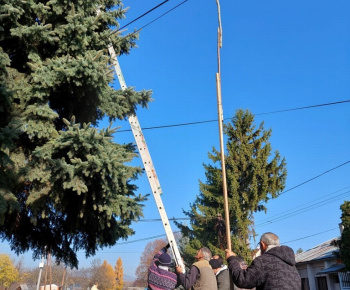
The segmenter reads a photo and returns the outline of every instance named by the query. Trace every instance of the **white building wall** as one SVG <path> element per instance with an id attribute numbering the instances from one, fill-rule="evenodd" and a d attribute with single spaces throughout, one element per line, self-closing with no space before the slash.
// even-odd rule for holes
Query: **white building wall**
<path id="1" fill-rule="evenodd" d="M 317 290 L 317 283 L 316 278 L 319 277 L 326 277 L 328 290 L 343 290 L 341 286 L 341 284 L 337 283 L 335 276 L 331 274 L 327 274 L 317 275 L 317 273 L 323 270 L 328 268 L 337 263 L 337 259 L 330 259 L 332 260 L 315 262 L 307 264 L 299 265 L 297 268 L 301 278 L 308 278 L 310 290 Z M 349 288 L 346 288 L 346 290 L 350 290 Z"/>
<path id="2" fill-rule="evenodd" d="M 310 290 L 316 290 L 317 288 L 316 289 L 315 274 L 314 269 L 311 264 L 307 264 L 307 275 L 308 277 Z"/>

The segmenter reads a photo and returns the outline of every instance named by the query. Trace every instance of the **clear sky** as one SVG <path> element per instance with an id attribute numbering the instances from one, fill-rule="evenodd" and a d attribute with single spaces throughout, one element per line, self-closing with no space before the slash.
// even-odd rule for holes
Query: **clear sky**
<path id="1" fill-rule="evenodd" d="M 300 185 L 267 204 L 268 212 L 254 215 L 258 236 L 267 231 L 272 231 L 279 235 L 282 242 L 296 250 L 300 248 L 306 250 L 339 235 L 340 205 L 350 198 L 349 163 L 339 167 L 350 160 L 349 112 L 350 103 L 345 103 L 276 113 L 272 112 L 350 100 L 350 19 L 348 15 L 350 4 L 348 0 L 330 1 L 317 0 L 277 1 L 236 1 L 220 0 L 223 32 L 223 46 L 221 50 L 222 76 L 222 91 L 224 118 L 231 118 L 238 108 L 249 109 L 256 117 L 256 126 L 264 121 L 266 130 L 272 128 L 271 146 L 286 158 L 288 172 L 286 190 Z M 217 70 L 217 1 L 189 0 L 182 5 L 143 29 L 136 49 L 119 60 L 127 85 L 132 86 L 137 90 L 152 89 L 154 101 L 149 104 L 149 109 L 139 109 L 137 113 L 142 128 L 166 125 L 213 120 L 217 118 L 215 74 Z M 199 191 L 199 180 L 205 181 L 203 163 L 210 162 L 206 154 L 214 147 L 219 148 L 218 122 L 210 122 L 202 124 L 143 130 L 163 191 L 162 199 L 169 218 L 184 218 L 183 210 L 188 210 Z M 137 233 L 126 241 L 120 241 L 112 248 L 99 251 L 95 257 L 105 260 L 114 265 L 120 255 L 123 261 L 125 274 L 133 277 L 141 254 L 150 238 L 165 234 L 161 222 L 141 221 L 132 226 Z M 137 1 L 125 0 L 124 5 L 130 8 L 122 26 L 162 2 L 158 0 Z M 182 1 L 171 0 L 156 10 L 127 27 L 130 32 L 147 24 Z M 151 195 L 144 208 L 145 220 L 160 218 L 154 200 Z M 131 131 L 116 133 L 115 141 L 121 143 L 134 142 Z M 144 174 L 137 182 L 140 193 L 145 194 L 152 192 Z M 92 259 L 85 259 L 83 254 L 79 254 L 81 267 L 89 266 Z M 128 122 L 116 122 L 114 126 L 121 126 L 120 130 L 130 130 Z M 0 252 L 9 252 L 9 248 L 4 242 L 0 247 Z M 142 166 L 141 159 L 137 157 L 132 164 Z M 30 253 L 25 256 L 30 261 Z"/>

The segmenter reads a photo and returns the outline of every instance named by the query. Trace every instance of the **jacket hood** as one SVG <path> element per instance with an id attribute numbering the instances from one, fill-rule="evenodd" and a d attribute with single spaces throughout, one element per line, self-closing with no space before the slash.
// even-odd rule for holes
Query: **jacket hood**
<path id="1" fill-rule="evenodd" d="M 286 246 L 277 246 L 279 247 L 275 247 L 267 251 L 264 255 L 272 255 L 277 257 L 286 263 L 292 266 L 294 266 L 296 262 L 295 261 L 295 255 L 293 251 L 290 247 Z"/>

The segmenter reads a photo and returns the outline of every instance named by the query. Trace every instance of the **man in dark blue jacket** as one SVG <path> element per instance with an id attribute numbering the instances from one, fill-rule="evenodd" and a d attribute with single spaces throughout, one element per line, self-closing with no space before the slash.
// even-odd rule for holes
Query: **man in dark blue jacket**
<path id="1" fill-rule="evenodd" d="M 301 290 L 301 281 L 300 276 L 295 266 L 295 255 L 293 251 L 290 247 L 280 245 L 278 236 L 272 233 L 266 233 L 261 236 L 260 243 L 260 248 L 262 255 L 254 259 L 251 265 L 246 269 L 242 269 L 235 253 L 226 250 L 226 258 L 230 272 L 234 282 L 238 287 L 245 288 L 252 288 L 256 287 L 257 290 Z"/>

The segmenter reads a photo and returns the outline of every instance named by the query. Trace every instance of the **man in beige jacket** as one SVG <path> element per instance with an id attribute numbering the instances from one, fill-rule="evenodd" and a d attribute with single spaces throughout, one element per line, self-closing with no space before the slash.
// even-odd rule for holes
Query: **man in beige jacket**
<path id="1" fill-rule="evenodd" d="M 212 256 L 211 252 L 208 248 L 204 247 L 197 252 L 195 258 L 197 262 L 193 263 L 188 273 L 184 274 L 181 266 L 176 266 L 176 272 L 179 284 L 183 286 L 185 289 L 200 290 L 217 290 L 216 278 L 209 263 Z"/>

